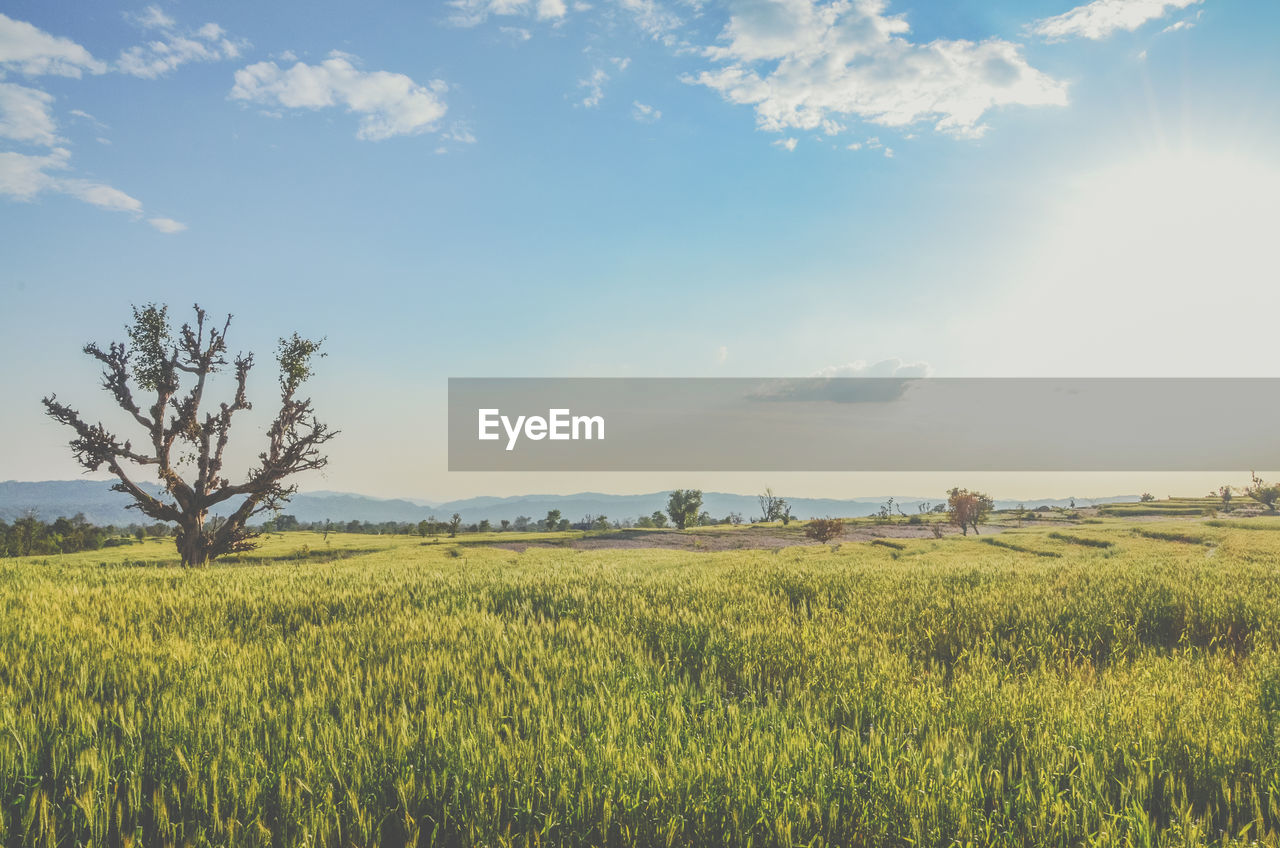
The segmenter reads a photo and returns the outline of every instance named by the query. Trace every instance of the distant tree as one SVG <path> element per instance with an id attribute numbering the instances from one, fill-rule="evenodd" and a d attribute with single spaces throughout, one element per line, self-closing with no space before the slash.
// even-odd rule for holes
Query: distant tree
<path id="1" fill-rule="evenodd" d="M 608 519 L 605 515 L 600 515 L 595 518 L 591 528 L 598 530 L 608 530 L 611 526 Z"/>
<path id="2" fill-rule="evenodd" d="M 1245 489 L 1245 494 L 1252 499 L 1262 504 L 1270 511 L 1275 511 L 1280 500 L 1280 484 L 1267 484 L 1253 472 L 1251 472 L 1251 485 Z"/>
<path id="3" fill-rule="evenodd" d="M 726 522 L 731 525 L 736 526 L 743 524 L 743 517 L 741 513 L 735 511 L 731 511 L 726 518 Z"/>
<path id="4" fill-rule="evenodd" d="M 296 516 L 288 514 L 277 516 L 276 523 L 277 530 L 283 532 L 300 530 L 300 524 Z"/>
<path id="5" fill-rule="evenodd" d="M 786 500 L 775 495 L 770 488 L 766 488 L 765 492 L 757 497 L 761 510 L 761 522 L 783 521 L 788 523 L 791 517 L 790 508 Z"/>
<path id="6" fill-rule="evenodd" d="M 512 522 L 508 519 L 501 519 L 500 521 L 501 531 L 505 532 L 509 531 Z"/>
<path id="7" fill-rule="evenodd" d="M 667 524 L 667 516 L 661 511 L 656 510 L 651 514 L 650 519 L 651 525 L 656 528 L 665 528 Z"/>
<path id="8" fill-rule="evenodd" d="M 484 519 L 479 522 L 477 526 L 477 532 L 489 532 L 493 529 L 491 523 L 488 519 Z"/>
<path id="9" fill-rule="evenodd" d="M 843 523 L 838 519 L 828 518 L 810 520 L 805 527 L 805 534 L 808 538 L 813 539 L 821 543 L 826 543 L 842 535 L 843 531 Z"/>
<path id="10" fill-rule="evenodd" d="M 1156 500 L 1155 496 L 1149 492 L 1144 492 L 1140 497 L 1140 502 L 1145 503 L 1152 502 Z"/>
<path id="11" fill-rule="evenodd" d="M 978 535 L 978 526 L 990 513 L 994 507 L 994 500 L 989 496 L 979 492 L 971 492 L 966 489 L 954 488 L 949 491 L 948 510 L 952 523 L 960 527 L 966 536 L 970 526 Z"/>
<path id="12" fill-rule="evenodd" d="M 448 524 L 449 536 L 451 537 L 456 537 L 459 529 L 461 527 L 462 521 L 460 514 L 454 512 Z"/>
<path id="13" fill-rule="evenodd" d="M 1233 496 L 1233 491 L 1232 487 L 1228 485 L 1223 485 L 1217 491 L 1217 495 L 1221 498 L 1222 506 L 1224 511 L 1230 511 L 1230 506 Z"/>
<path id="14" fill-rule="evenodd" d="M 562 518 L 558 523 L 553 529 L 561 531 L 566 531 L 570 529 L 570 523 L 568 519 Z"/>
<path id="15" fill-rule="evenodd" d="M 635 526 L 639 528 L 653 528 L 655 525 L 652 516 L 641 516 L 635 521 Z"/>
<path id="16" fill-rule="evenodd" d="M 176 333 L 171 329 L 166 307 L 150 304 L 133 310 L 133 324 L 126 328 L 129 344 L 112 342 L 106 350 L 91 342 L 83 350 L 103 365 L 103 385 L 118 406 L 146 432 L 145 446 L 135 450 L 133 442 L 115 437 L 102 423 L 91 424 L 52 394 L 42 399 L 47 415 L 76 431 L 70 447 L 83 468 L 94 472 L 104 467 L 119 480 L 111 488 L 132 498 L 131 506 L 154 520 L 177 524 L 176 544 L 184 566 L 201 566 L 221 555 L 253 549 L 255 535 L 246 525 L 255 515 L 279 509 L 298 489 L 284 481 L 301 472 L 322 468 L 328 463 L 320 448 L 337 434 L 316 419 L 309 399 L 297 395 L 312 372 L 312 359 L 320 355 L 320 343 L 294 335 L 280 340 L 276 355 L 279 367 L 280 407 L 267 430 L 267 446 L 243 482 L 233 483 L 223 476 L 224 455 L 234 414 L 252 407 L 246 396 L 246 381 L 254 363 L 253 354 L 237 355 L 230 361 L 236 382 L 233 398 L 213 411 L 201 411 L 208 379 L 228 365 L 226 337 L 231 315 L 220 329 L 207 321 L 207 313 L 196 305 L 194 327 L 186 323 Z M 164 487 L 164 495 L 154 496 L 133 479 L 137 467 L 153 471 Z M 237 502 L 224 522 L 209 522 L 210 509 L 227 502 Z M 134 400 L 135 387 L 151 395 L 151 403 Z"/>
<path id="17" fill-rule="evenodd" d="M 528 530 L 532 521 L 531 517 L 520 515 L 514 519 L 513 526 L 516 531 L 523 532 Z"/>
<path id="18" fill-rule="evenodd" d="M 677 489 L 670 493 L 667 506 L 667 513 L 675 527 L 679 530 L 683 530 L 690 526 L 696 526 L 702 503 L 702 490 L 683 490 Z"/>
<path id="19" fill-rule="evenodd" d="M 561 511 L 557 509 L 553 509 L 548 511 L 545 521 L 545 528 L 549 531 L 553 531 L 557 529 L 561 520 Z"/>

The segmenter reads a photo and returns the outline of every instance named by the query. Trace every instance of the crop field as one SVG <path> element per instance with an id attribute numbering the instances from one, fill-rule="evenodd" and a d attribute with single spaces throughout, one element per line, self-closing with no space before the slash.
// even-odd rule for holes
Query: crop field
<path id="1" fill-rule="evenodd" d="M 979 537 L 911 538 L 760 550 L 497 548 L 497 538 L 440 539 L 288 533 L 270 537 L 259 551 L 196 570 L 178 569 L 171 540 L 57 557 L 0 560 L 0 845 L 621 846 L 1277 845 L 1280 828 L 1280 518 L 1136 520 L 1109 516 L 1084 523 L 1015 527 Z"/>

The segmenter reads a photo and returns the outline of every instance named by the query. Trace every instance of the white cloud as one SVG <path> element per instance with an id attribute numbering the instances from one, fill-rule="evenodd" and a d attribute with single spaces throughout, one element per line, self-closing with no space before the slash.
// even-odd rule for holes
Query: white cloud
<path id="1" fill-rule="evenodd" d="M 1182 9 L 1202 2 L 1202 0 L 1092 0 L 1094 1 L 1074 8 L 1062 14 L 1037 21 L 1029 27 L 1031 32 L 1052 41 L 1057 41 L 1072 37 L 1080 37 L 1095 40 L 1105 38 L 1118 30 L 1132 31 L 1149 21 L 1163 17 L 1168 11 Z"/>
<path id="2" fill-rule="evenodd" d="M 652 123 L 660 120 L 662 116 L 662 112 L 654 107 L 637 101 L 633 101 L 632 115 L 635 120 L 642 123 Z"/>
<path id="3" fill-rule="evenodd" d="M 617 0 L 619 6 L 629 13 L 642 31 L 654 38 L 668 43 L 672 41 L 671 33 L 683 24 L 679 16 L 654 0 Z"/>
<path id="4" fill-rule="evenodd" d="M 100 74 L 107 70 L 107 66 L 95 58 L 82 46 L 68 39 L 50 35 L 29 23 L 12 19 L 0 12 L 0 70 L 11 70 L 31 76 L 49 74 L 78 78 L 85 72 Z"/>
<path id="5" fill-rule="evenodd" d="M 1190 29 L 1195 26 L 1196 21 L 1192 19 L 1184 19 L 1176 22 L 1165 27 L 1160 32 L 1167 33 Z"/>
<path id="6" fill-rule="evenodd" d="M 858 360 L 844 364 L 825 367 L 814 373 L 815 378 L 851 378 L 855 377 L 876 378 L 890 377 L 905 378 L 919 378 L 931 376 L 932 367 L 926 362 L 905 362 L 898 358 L 890 358 L 870 364 L 862 360 Z"/>
<path id="7" fill-rule="evenodd" d="M 69 111 L 70 115 L 81 119 L 88 122 L 98 129 L 107 129 L 106 125 L 91 114 L 81 109 L 73 109 Z"/>
<path id="8" fill-rule="evenodd" d="M 507 26 L 500 26 L 499 29 L 500 32 L 518 42 L 522 42 L 530 40 L 533 36 L 528 28 Z"/>
<path id="9" fill-rule="evenodd" d="M 559 21 L 567 15 L 567 7 L 564 0 L 451 0 L 448 4 L 453 10 L 448 19 L 451 24 L 462 27 L 473 27 L 483 23 L 491 16 L 504 17 L 530 17 L 546 21 Z"/>
<path id="10" fill-rule="evenodd" d="M 1066 86 L 1030 66 L 1015 43 L 993 38 L 978 42 L 940 39 L 920 44 L 906 39 L 910 27 L 902 17 L 884 14 L 885 0 L 839 0 L 823 3 L 812 0 L 734 0 L 730 17 L 717 45 L 704 48 L 703 54 L 723 66 L 686 77 L 684 81 L 709 87 L 731 103 L 753 105 L 759 127 L 769 131 L 820 130 L 832 135 L 844 128 L 837 121 L 847 116 L 890 127 L 904 127 L 930 119 L 937 130 L 959 136 L 979 136 L 987 129 L 980 121 L 990 109 L 1006 105 L 1065 105 Z"/>
<path id="11" fill-rule="evenodd" d="M 176 21 L 155 5 L 150 5 L 141 13 L 126 16 L 143 28 L 171 29 L 176 25 Z"/>
<path id="12" fill-rule="evenodd" d="M 795 137 L 789 137 L 785 139 L 780 139 L 772 142 L 773 146 L 777 146 L 785 149 L 789 152 L 795 151 L 798 141 Z"/>
<path id="13" fill-rule="evenodd" d="M 234 59 L 238 57 L 247 42 L 230 39 L 222 28 L 214 23 L 207 23 L 192 32 L 177 31 L 175 21 L 153 5 L 143 15 L 134 19 L 145 28 L 162 30 L 162 38 L 122 51 L 114 67 L 124 73 L 143 78 L 153 79 L 164 75 L 184 64 Z"/>
<path id="14" fill-rule="evenodd" d="M 37 155 L 0 150 L 0 196 L 29 203 L 46 194 L 63 194 L 104 210 L 123 212 L 139 220 L 144 213 L 141 201 L 106 183 L 71 175 L 71 155 L 58 133 L 52 109 L 54 97 L 45 91 L 9 82 L 0 82 L 0 138 L 48 148 L 47 152 Z M 79 78 L 83 73 L 103 74 L 110 68 L 73 41 L 50 35 L 28 23 L 16 21 L 0 13 L 0 78 L 8 71 L 29 75 L 52 74 Z M 125 52 L 115 69 L 150 77 L 195 58 L 223 57 L 238 49 L 215 24 L 207 24 L 194 34 L 208 56 L 196 56 L 192 49 L 183 46 L 188 37 L 172 35 L 173 20 L 156 7 L 150 7 L 143 13 L 131 18 L 143 28 L 164 30 L 168 40 Z M 148 221 L 161 232 L 177 232 L 186 226 L 169 218 L 153 218 Z M 106 127 L 89 113 L 76 108 L 68 113 L 100 130 Z"/>
<path id="15" fill-rule="evenodd" d="M 66 169 L 71 153 L 64 148 L 57 148 L 45 155 L 29 155 L 8 151 L 0 151 L 0 194 L 22 201 L 32 200 L 41 193 L 53 189 L 58 179 L 47 172 Z"/>
<path id="16" fill-rule="evenodd" d="M 474 144 L 477 140 L 468 123 L 463 121 L 455 121 L 451 125 L 448 131 L 442 134 L 444 138 L 464 144 Z"/>
<path id="17" fill-rule="evenodd" d="M 554 20 L 562 18 L 566 15 L 567 9 L 563 0 L 538 0 L 537 5 L 537 18 L 544 20 Z"/>
<path id="18" fill-rule="evenodd" d="M 56 125 L 50 108 L 54 97 L 43 91 L 11 83 L 0 82 L 0 137 L 22 142 L 50 147 L 61 141 L 56 132 Z"/>
<path id="19" fill-rule="evenodd" d="M 106 184 L 80 179 L 65 179 L 56 181 L 54 190 L 70 195 L 92 205 L 112 211 L 120 211 L 141 214 L 142 210 L 141 202 L 124 192 Z"/>
<path id="20" fill-rule="evenodd" d="M 109 211 L 125 212 L 138 221 L 143 215 L 143 205 L 138 199 L 112 186 L 93 180 L 64 176 L 63 172 L 69 169 L 70 153 L 66 148 L 56 147 L 44 155 L 30 155 L 9 151 L 0 151 L 0 195 L 17 201 L 30 202 L 45 194 L 59 194 L 72 197 L 90 205 Z M 175 233 L 186 229 L 185 225 L 168 218 L 150 218 L 147 222 L 162 233 Z"/>
<path id="21" fill-rule="evenodd" d="M 56 148 L 44 155 L 27 155 L 14 152 L 0 152 L 0 194 L 22 201 L 30 201 L 47 192 L 66 194 L 103 209 L 140 214 L 142 209 L 140 201 L 109 185 L 88 180 L 63 177 L 56 173 L 68 167 L 70 152 L 64 148 Z"/>
<path id="22" fill-rule="evenodd" d="M 587 108 L 596 108 L 604 97 L 604 85 L 610 78 L 607 72 L 597 67 L 588 78 L 579 80 L 578 87 L 587 90 L 586 96 L 580 101 L 581 105 Z"/>
<path id="23" fill-rule="evenodd" d="M 363 71 L 356 68 L 347 55 L 336 52 L 317 66 L 299 62 L 286 70 L 271 62 L 258 62 L 236 72 L 230 98 L 268 106 L 314 109 L 341 106 L 360 116 L 357 137 L 363 140 L 382 140 L 399 135 L 413 135 L 433 130 L 447 109 L 440 95 L 448 88 L 442 81 L 434 80 L 427 85 L 419 85 L 406 75 L 382 71 Z"/>
<path id="24" fill-rule="evenodd" d="M 169 218 L 160 217 L 148 218 L 147 223 L 160 232 L 167 234 L 172 234 L 184 231 L 188 229 L 187 225 Z"/>

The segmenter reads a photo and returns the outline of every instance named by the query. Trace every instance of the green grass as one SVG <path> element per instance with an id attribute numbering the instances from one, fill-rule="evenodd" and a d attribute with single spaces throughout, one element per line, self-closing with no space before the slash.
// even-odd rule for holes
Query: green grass
<path id="1" fill-rule="evenodd" d="M 1280 808 L 1280 535 L 1186 521 L 1176 527 L 1199 544 L 1135 535 L 1135 525 L 1109 519 L 1086 530 L 1100 548 L 1046 529 L 1022 528 L 995 537 L 1016 550 L 971 538 L 896 540 L 901 548 L 856 543 L 735 552 L 508 550 L 444 540 L 286 533 L 253 554 L 190 573 L 175 567 L 171 543 L 154 541 L 117 550 L 0 562 L 0 843 L 8 845 L 806 845 L 1122 845 L 1277 844 Z"/>
<path id="2" fill-rule="evenodd" d="M 1171 498 L 1157 501 L 1104 504 L 1098 508 L 1099 514 L 1106 516 L 1123 517 L 1156 516 L 1195 516 L 1212 515 L 1223 507 L 1221 499 L 1216 497 L 1204 497 L 1200 498 Z"/>

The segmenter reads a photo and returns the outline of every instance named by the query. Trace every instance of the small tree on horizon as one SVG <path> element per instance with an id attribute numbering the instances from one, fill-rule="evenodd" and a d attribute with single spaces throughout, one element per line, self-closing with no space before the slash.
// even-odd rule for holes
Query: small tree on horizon
<path id="1" fill-rule="evenodd" d="M 677 529 L 683 530 L 690 526 L 696 526 L 702 503 L 702 491 L 693 489 L 687 490 L 676 489 L 670 493 L 666 512 Z"/>
<path id="2" fill-rule="evenodd" d="M 951 521 L 962 529 L 963 534 L 967 536 L 968 528 L 972 527 L 977 536 L 979 523 L 987 518 L 994 507 L 994 500 L 986 494 L 961 488 L 953 488 L 949 493 L 947 508 Z"/>
<path id="3" fill-rule="evenodd" d="M 1266 484 L 1255 472 L 1251 472 L 1251 485 L 1244 490 L 1245 495 L 1262 504 L 1270 511 L 1275 511 L 1280 500 L 1280 484 Z"/>
<path id="4" fill-rule="evenodd" d="M 762 513 L 761 522 L 771 522 L 781 520 L 785 523 L 789 522 L 791 515 L 790 507 L 785 499 L 774 495 L 771 488 L 766 488 L 765 492 L 757 497 Z"/>
<path id="5" fill-rule="evenodd" d="M 1224 511 L 1230 511 L 1231 505 L 1234 493 L 1232 487 L 1228 485 L 1220 486 L 1215 494 L 1219 497 Z"/>
<path id="6" fill-rule="evenodd" d="M 294 335 L 280 339 L 275 358 L 279 366 L 280 408 L 267 432 L 268 445 L 242 483 L 233 483 L 223 475 L 224 455 L 234 414 L 252 407 L 246 395 L 246 382 L 254 361 L 253 354 L 238 354 L 228 363 L 226 337 L 232 318 L 229 314 L 220 330 L 207 316 L 197 303 L 195 326 L 184 324 L 176 334 L 169 324 L 167 306 L 149 304 L 133 308 L 133 323 L 125 328 L 129 342 L 111 342 L 106 350 L 91 342 L 82 349 L 103 365 L 103 387 L 146 433 L 146 446 L 135 449 L 131 440 L 118 438 L 101 423 L 89 424 L 77 410 L 59 402 L 53 393 L 41 400 L 48 416 L 74 429 L 76 436 L 69 444 L 78 462 L 89 472 L 105 467 L 119 480 L 111 487 L 133 499 L 129 506 L 158 521 L 177 524 L 176 545 L 184 566 L 201 566 L 220 556 L 254 549 L 256 533 L 249 530 L 246 522 L 260 513 L 278 511 L 298 489 L 284 480 L 299 473 L 322 468 L 328 463 L 320 448 L 337 434 L 316 419 L 310 401 L 297 394 L 312 372 L 312 359 L 319 355 L 320 343 Z M 202 411 L 207 379 L 231 363 L 236 385 L 232 401 L 220 403 L 216 411 Z M 152 471 L 163 485 L 163 494 L 155 497 L 134 480 L 135 467 Z M 225 520 L 208 518 L 212 507 L 240 498 Z M 134 400 L 135 387 L 154 398 L 148 406 Z"/>

